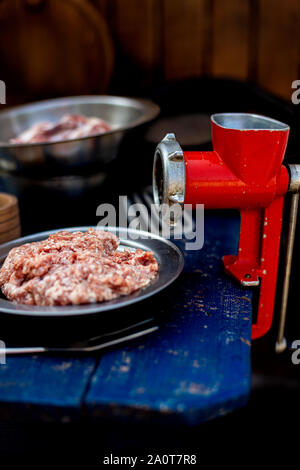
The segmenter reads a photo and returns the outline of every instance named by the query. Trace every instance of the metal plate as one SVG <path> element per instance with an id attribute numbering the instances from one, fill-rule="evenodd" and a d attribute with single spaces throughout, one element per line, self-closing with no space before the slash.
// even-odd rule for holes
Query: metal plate
<path id="1" fill-rule="evenodd" d="M 115 309 L 121 308 L 145 299 L 159 292 L 173 282 L 179 275 L 183 269 L 184 261 L 183 255 L 176 245 L 161 237 L 145 232 L 132 229 L 111 227 L 106 227 L 102 229 L 115 233 L 120 239 L 119 251 L 127 248 L 134 250 L 138 248 L 145 250 L 152 251 L 159 264 L 159 271 L 157 277 L 145 288 L 137 291 L 129 295 L 105 302 L 72 306 L 31 306 L 14 303 L 3 298 L 0 298 L 0 312 L 16 315 L 43 317 L 75 316 L 86 315 L 104 312 Z M 9 251 L 13 248 L 21 245 L 46 239 L 50 234 L 58 232 L 60 230 L 53 230 L 39 233 L 18 239 L 0 246 L 0 260 L 1 266 L 4 261 Z M 91 227 L 78 227 L 74 228 L 59 229 L 71 232 L 80 231 L 85 232 Z"/>

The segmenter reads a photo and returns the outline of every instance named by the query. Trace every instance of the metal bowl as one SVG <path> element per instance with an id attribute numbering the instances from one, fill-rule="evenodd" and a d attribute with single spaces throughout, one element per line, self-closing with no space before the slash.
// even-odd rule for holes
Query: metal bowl
<path id="1" fill-rule="evenodd" d="M 83 169 L 108 163 L 115 158 L 121 141 L 126 132 L 155 118 L 159 113 L 159 107 L 153 103 L 146 100 L 103 95 L 104 96 L 84 96 L 59 98 L 21 106 L 0 113 L 0 170 L 7 172 L 14 172 L 40 175 L 78 173 Z M 106 133 L 77 139 L 72 139 L 56 142 L 24 144 L 8 144 L 9 140 L 38 122 L 43 121 L 57 122 L 66 113 L 82 114 L 88 117 L 94 116 L 102 118 L 110 124 L 112 130 Z"/>

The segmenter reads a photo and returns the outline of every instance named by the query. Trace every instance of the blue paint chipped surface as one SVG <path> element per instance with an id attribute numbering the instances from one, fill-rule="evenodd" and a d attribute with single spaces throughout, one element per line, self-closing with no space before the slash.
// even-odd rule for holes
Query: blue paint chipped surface
<path id="1" fill-rule="evenodd" d="M 118 409 L 122 413 L 122 408 L 178 414 L 192 422 L 197 422 L 226 413 L 234 408 L 245 404 L 250 388 L 251 297 L 250 292 L 239 287 L 223 274 L 221 259 L 222 255 L 235 253 L 237 249 L 239 226 L 239 219 L 234 216 L 230 218 L 206 216 L 206 243 L 200 252 L 185 252 L 185 268 L 180 280 L 170 292 L 169 298 L 172 308 L 170 318 L 159 331 L 150 337 L 120 350 L 111 351 L 104 356 L 95 375 L 86 400 L 91 414 L 100 414 L 110 405 L 116 415 Z"/>
<path id="2" fill-rule="evenodd" d="M 7 357 L 7 364 L 0 366 L 0 402 L 5 403 L 19 403 L 44 406 L 67 407 L 73 407 L 77 408 L 81 405 L 82 396 L 95 364 L 95 358 L 70 358 L 66 357 L 62 358 L 39 356 L 27 356 L 25 357 Z"/>

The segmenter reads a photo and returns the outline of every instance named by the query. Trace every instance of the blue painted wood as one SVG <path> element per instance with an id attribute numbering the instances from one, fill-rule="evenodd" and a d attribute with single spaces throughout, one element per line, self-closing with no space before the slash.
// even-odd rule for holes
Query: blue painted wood
<path id="1" fill-rule="evenodd" d="M 205 220 L 205 247 L 199 252 L 185 252 L 186 263 L 184 272 L 176 286 L 170 289 L 161 307 L 153 298 L 153 311 L 164 313 L 169 310 L 170 316 L 158 333 L 121 349 L 109 352 L 104 355 L 94 377 L 85 401 L 88 414 L 94 418 L 106 415 L 164 420 L 186 421 L 190 423 L 198 423 L 223 414 L 246 403 L 250 388 L 251 295 L 249 290 L 242 289 L 223 274 L 221 259 L 222 255 L 235 253 L 237 249 L 239 226 L 239 218 L 235 215 L 207 213 Z"/>
<path id="2" fill-rule="evenodd" d="M 6 365 L 0 365 L 0 418 L 20 418 L 27 417 L 31 419 L 48 420 L 60 420 L 67 421 L 79 418 L 81 404 L 83 395 L 88 384 L 96 362 L 95 358 L 85 358 L 33 356 L 24 357 L 7 357 Z"/>

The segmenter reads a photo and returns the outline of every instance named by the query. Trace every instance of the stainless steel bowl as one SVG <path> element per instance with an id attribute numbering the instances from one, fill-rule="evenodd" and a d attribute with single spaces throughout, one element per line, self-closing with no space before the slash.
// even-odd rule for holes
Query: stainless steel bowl
<path id="1" fill-rule="evenodd" d="M 54 99 L 21 106 L 6 111 L 0 112 L 0 170 L 7 172 L 47 174 L 73 174 L 75 169 L 77 174 L 83 168 L 93 165 L 101 165 L 110 162 L 115 158 L 121 141 L 126 132 L 155 118 L 159 113 L 159 107 L 153 103 L 146 100 L 103 95 L 104 96 L 86 96 L 70 97 Z M 93 116 L 99 117 L 107 121 L 113 129 L 106 133 L 78 139 L 71 139 L 53 143 L 9 144 L 9 139 L 14 137 L 37 122 L 44 121 L 57 122 L 65 113 L 78 113 L 88 117 Z"/>

